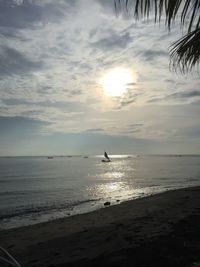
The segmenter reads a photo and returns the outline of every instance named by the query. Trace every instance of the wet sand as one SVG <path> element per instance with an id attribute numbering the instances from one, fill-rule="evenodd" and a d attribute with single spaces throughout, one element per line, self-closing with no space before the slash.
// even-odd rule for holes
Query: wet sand
<path id="1" fill-rule="evenodd" d="M 4 230 L 0 232 L 0 244 L 16 257 L 23 267 L 27 266 L 30 267 L 36 266 L 40 267 L 67 266 L 163 266 L 186 266 L 190 267 L 200 266 L 200 187 L 176 190 L 144 198 L 126 202 L 89 213 L 70 217 L 40 224 L 8 230 Z"/>

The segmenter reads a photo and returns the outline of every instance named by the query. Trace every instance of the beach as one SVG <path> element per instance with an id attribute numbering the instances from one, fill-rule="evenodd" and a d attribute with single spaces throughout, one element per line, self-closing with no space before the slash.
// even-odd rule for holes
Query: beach
<path id="1" fill-rule="evenodd" d="M 4 230 L 0 232 L 0 245 L 9 251 L 19 262 L 23 266 L 41 266 L 45 267 L 50 266 L 128 266 L 200 266 L 200 187 L 189 188 L 169 191 L 151 196 L 125 202 L 110 207 L 106 207 L 89 213 L 77 215 L 48 222 L 9 230 Z"/>

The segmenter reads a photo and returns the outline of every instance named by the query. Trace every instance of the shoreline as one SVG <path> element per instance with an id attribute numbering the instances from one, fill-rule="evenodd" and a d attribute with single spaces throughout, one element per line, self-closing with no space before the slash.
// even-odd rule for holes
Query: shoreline
<path id="1" fill-rule="evenodd" d="M 172 261 L 182 257 L 181 266 L 185 266 L 183 259 L 191 258 L 191 262 L 198 260 L 200 264 L 200 258 L 196 259 L 200 252 L 200 234 L 198 227 L 200 220 L 200 187 L 191 187 L 166 191 L 153 195 L 123 202 L 119 204 L 89 212 L 38 224 L 0 231 L 0 244 L 15 256 L 23 266 L 73 266 L 132 266 L 134 262 L 136 266 L 178 266 L 180 265 L 165 265 L 165 262 Z M 181 255 L 173 256 L 168 243 L 173 247 L 171 241 L 176 242 L 180 242 L 178 250 L 186 248 L 189 252 L 194 246 L 196 253 L 181 253 Z M 165 260 L 158 255 L 156 251 L 150 255 L 148 251 L 157 250 L 161 248 L 165 249 L 169 259 L 164 256 Z M 189 231 L 192 238 L 188 238 L 184 235 L 186 230 Z M 194 234 L 198 237 L 195 244 L 190 239 L 194 240 Z M 137 261 L 134 261 L 132 254 L 137 255 Z M 179 233 L 181 227 L 185 229 L 183 233 Z M 161 263 L 157 265 L 156 260 Z M 151 264 L 152 256 L 154 259 Z M 149 246 L 149 250 L 145 249 Z"/>
<path id="2" fill-rule="evenodd" d="M 175 191 L 184 189 L 196 187 L 200 187 L 200 185 L 189 185 L 187 186 L 185 185 L 181 187 L 180 186 L 174 187 L 160 188 L 160 190 L 150 191 L 152 192 L 146 193 L 139 193 L 134 196 L 130 196 L 126 198 L 117 197 L 112 199 L 105 199 L 100 201 L 96 200 L 90 200 L 80 205 L 75 206 L 71 209 L 68 210 L 65 216 L 59 216 L 56 218 L 51 219 L 49 214 L 50 219 L 34 220 L 29 221 L 31 222 L 23 223 L 19 223 L 17 220 L 16 226 L 12 226 L 14 224 L 9 222 L 7 223 L 11 226 L 5 227 L 6 222 L 3 222 L 0 226 L 0 232 L 15 229 L 37 225 L 56 221 L 79 215 L 83 215 L 88 213 L 92 213 L 98 210 L 118 205 L 120 205 L 127 202 L 150 197 L 167 192 L 171 191 Z M 111 203 L 109 205 L 104 206 L 106 205 L 103 204 L 107 202 Z M 88 205 L 88 202 L 95 202 L 91 205 Z"/>

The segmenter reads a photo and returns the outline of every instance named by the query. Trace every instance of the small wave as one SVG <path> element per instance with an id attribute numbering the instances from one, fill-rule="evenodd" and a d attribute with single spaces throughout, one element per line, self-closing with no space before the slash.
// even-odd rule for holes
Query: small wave
<path id="1" fill-rule="evenodd" d="M 0 180 L 0 184 L 9 183 L 11 183 L 15 180 L 11 179 L 13 180 L 9 179 L 11 180 L 7 179 L 9 180 L 5 179 L 7 180 Z"/>
<path id="2" fill-rule="evenodd" d="M 200 180 L 200 178 L 195 178 L 197 177 L 193 178 L 187 177 L 189 178 L 186 178 L 187 181 L 194 182 L 199 182 Z"/>
<path id="3" fill-rule="evenodd" d="M 158 187 L 160 185 L 156 184 L 151 184 L 147 186 L 150 188 L 153 187 Z"/>
<path id="4" fill-rule="evenodd" d="M 26 195 L 27 193 L 27 191 L 7 191 L 0 193 L 0 197 L 3 196 L 13 196 Z"/>
<path id="5" fill-rule="evenodd" d="M 93 202 L 100 200 L 101 199 L 87 199 L 85 200 L 79 200 L 65 204 L 53 204 L 44 206 L 36 207 L 31 206 L 27 207 L 23 206 L 19 207 L 16 209 L 11 209 L 10 211 L 6 211 L 3 215 L 3 212 L 1 212 L 0 219 L 8 219 L 16 217 L 20 217 L 29 216 L 36 214 L 41 214 L 48 213 L 54 211 L 60 212 L 66 210 L 73 210 L 74 207 L 81 205 L 86 203 Z"/>

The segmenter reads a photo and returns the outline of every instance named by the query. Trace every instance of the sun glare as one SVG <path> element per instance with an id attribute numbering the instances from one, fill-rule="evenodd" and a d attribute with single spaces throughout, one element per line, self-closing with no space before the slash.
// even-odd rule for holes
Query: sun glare
<path id="1" fill-rule="evenodd" d="M 104 94 L 108 96 L 118 97 L 124 94 L 126 90 L 128 85 L 135 82 L 135 79 L 132 72 L 128 69 L 124 68 L 115 68 L 110 71 L 102 78 L 101 83 L 103 87 Z"/>

